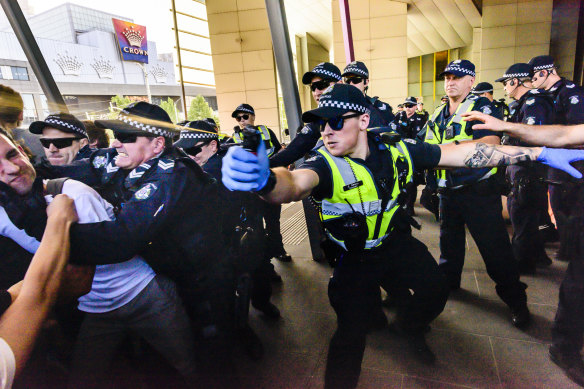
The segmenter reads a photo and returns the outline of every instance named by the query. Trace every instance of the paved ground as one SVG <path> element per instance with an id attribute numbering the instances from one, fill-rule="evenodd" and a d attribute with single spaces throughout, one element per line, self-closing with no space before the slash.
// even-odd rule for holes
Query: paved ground
<path id="1" fill-rule="evenodd" d="M 523 332 L 511 326 L 509 310 L 496 296 L 493 283 L 488 276 L 472 239 L 467 237 L 467 255 L 463 276 L 462 289 L 451 295 L 444 311 L 432 325 L 432 329 L 427 338 L 430 346 L 437 355 L 437 364 L 430 368 L 412 360 L 402 340 L 384 330 L 369 335 L 359 387 L 367 388 L 577 388 L 548 358 L 547 351 L 550 341 L 550 330 L 557 304 L 559 284 L 567 264 L 555 261 L 553 265 L 534 276 L 521 277 L 529 286 L 527 290 L 529 307 L 533 315 L 533 322 L 529 330 Z M 301 204 L 295 204 L 283 210 L 282 227 L 288 251 L 293 257 L 292 263 L 275 263 L 276 269 L 283 279 L 283 283 L 275 287 L 273 301 L 281 308 L 283 319 L 276 323 L 264 321 L 256 310 L 251 310 L 251 324 L 263 340 L 266 348 L 266 356 L 262 362 L 252 362 L 239 351 L 238 366 L 246 386 L 250 388 L 322 388 L 327 345 L 336 325 L 335 315 L 328 302 L 326 291 L 331 271 L 328 265 L 315 262 L 311 259 L 306 235 L 299 226 L 302 216 Z M 438 225 L 427 211 L 417 207 L 418 218 L 424 227 L 414 234 L 428 245 L 435 258 L 439 256 L 438 241 Z M 390 321 L 393 314 L 386 310 Z"/>

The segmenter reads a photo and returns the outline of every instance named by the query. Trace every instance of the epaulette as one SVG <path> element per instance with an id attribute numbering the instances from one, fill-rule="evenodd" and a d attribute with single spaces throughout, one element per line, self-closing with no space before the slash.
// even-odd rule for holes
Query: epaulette
<path id="1" fill-rule="evenodd" d="M 469 94 L 466 98 L 466 99 L 471 100 L 478 100 L 482 97 L 481 96 L 473 94 Z"/>
<path id="2" fill-rule="evenodd" d="M 173 170 L 175 166 L 175 160 L 171 158 L 169 158 L 165 156 L 166 157 L 161 157 L 158 162 L 157 167 L 158 171 L 162 173 L 172 173 Z"/>

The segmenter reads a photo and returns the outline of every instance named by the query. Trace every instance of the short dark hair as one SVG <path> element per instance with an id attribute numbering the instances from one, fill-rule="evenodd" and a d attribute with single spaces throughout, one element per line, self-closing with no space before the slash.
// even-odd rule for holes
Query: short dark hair
<path id="1" fill-rule="evenodd" d="M 21 95 L 13 89 L 7 86 L 0 84 L 0 122 L 11 123 L 18 121 L 20 115 L 23 111 L 24 107 L 23 101 Z"/>
<path id="2" fill-rule="evenodd" d="M 91 143 L 97 141 L 97 148 L 105 148 L 109 147 L 109 139 L 105 129 L 98 127 L 95 124 L 92 120 L 85 120 L 81 122 L 83 123 L 87 132 L 89 141 Z"/>

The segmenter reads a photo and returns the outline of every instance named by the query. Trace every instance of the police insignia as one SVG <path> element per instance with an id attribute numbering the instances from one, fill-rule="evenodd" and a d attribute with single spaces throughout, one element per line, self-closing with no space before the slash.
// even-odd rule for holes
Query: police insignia
<path id="1" fill-rule="evenodd" d="M 392 130 L 396 130 L 397 128 L 397 127 L 395 123 L 391 123 L 390 126 Z"/>
<path id="2" fill-rule="evenodd" d="M 386 104 L 383 104 L 379 106 L 379 109 L 382 110 L 386 110 L 387 108 Z"/>
<path id="3" fill-rule="evenodd" d="M 526 124 L 531 125 L 535 124 L 535 118 L 533 117 L 528 117 L 526 123 Z"/>
<path id="4" fill-rule="evenodd" d="M 534 89 L 529 92 L 533 94 L 538 94 L 540 93 L 539 90 L 535 89 Z"/>
<path id="5" fill-rule="evenodd" d="M 550 91 L 551 92 L 555 92 L 553 91 L 557 90 L 557 86 L 556 88 L 555 86 L 551 88 Z"/>
<path id="6" fill-rule="evenodd" d="M 150 183 L 148 183 L 136 192 L 134 196 L 137 200 L 144 200 L 150 197 L 153 192 L 157 189 L 157 185 Z"/>
<path id="7" fill-rule="evenodd" d="M 481 110 L 481 112 L 488 115 L 492 113 L 492 111 L 490 107 L 488 106 L 484 106 Z"/>
<path id="8" fill-rule="evenodd" d="M 455 64 L 457 64 L 461 63 L 461 60 L 459 59 L 452 62 Z"/>
<path id="9" fill-rule="evenodd" d="M 575 105 L 576 104 L 580 103 L 579 102 L 578 96 L 571 96 L 570 99 L 570 103 Z"/>
<path id="10" fill-rule="evenodd" d="M 96 168 L 100 168 L 105 166 L 107 162 L 107 157 L 105 156 L 98 156 L 94 158 L 93 162 L 93 166 Z"/>
<path id="11" fill-rule="evenodd" d="M 304 126 L 301 130 L 300 133 L 305 135 L 310 133 L 311 131 L 311 130 L 308 126 Z"/>
<path id="12" fill-rule="evenodd" d="M 531 99 L 526 100 L 526 104 L 529 105 L 530 105 L 534 104 L 535 100 L 534 98 L 529 98 Z"/>
<path id="13" fill-rule="evenodd" d="M 573 83 L 570 84 L 566 84 L 566 88 L 567 88 L 571 89 L 575 87 L 575 84 L 571 84 Z"/>
<path id="14" fill-rule="evenodd" d="M 305 160 L 305 162 L 311 162 L 317 160 L 318 156 L 314 155 L 316 156 L 313 156 Z"/>

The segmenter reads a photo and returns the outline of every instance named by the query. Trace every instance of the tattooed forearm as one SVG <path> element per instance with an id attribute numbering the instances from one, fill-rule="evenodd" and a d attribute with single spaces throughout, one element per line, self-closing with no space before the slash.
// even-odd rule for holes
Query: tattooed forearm
<path id="1" fill-rule="evenodd" d="M 474 150 L 469 153 L 464 160 L 465 165 L 472 168 L 489 167 L 512 165 L 522 162 L 529 161 L 534 161 L 538 158 L 534 149 L 523 147 L 514 147 L 477 143 Z"/>

